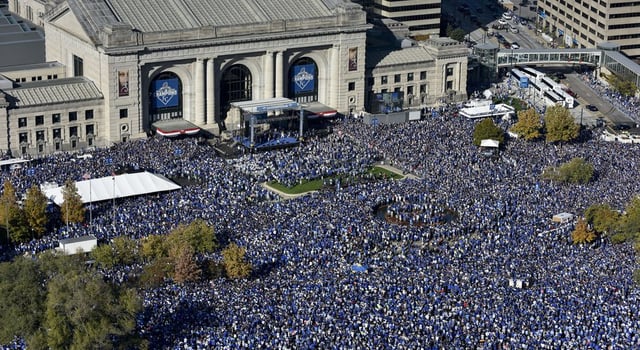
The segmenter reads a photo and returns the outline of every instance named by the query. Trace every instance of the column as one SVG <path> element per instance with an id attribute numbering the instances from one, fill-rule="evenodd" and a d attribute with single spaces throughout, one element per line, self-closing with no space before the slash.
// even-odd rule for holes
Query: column
<path id="1" fill-rule="evenodd" d="M 283 73 L 283 52 L 279 51 L 276 55 L 275 70 L 275 97 L 283 97 L 284 92 L 283 87 L 284 76 Z"/>
<path id="2" fill-rule="evenodd" d="M 340 58 L 340 47 L 331 47 L 330 66 L 330 75 L 328 76 L 330 89 L 328 99 L 331 107 L 338 109 L 339 105 L 339 96 Z"/>
<path id="3" fill-rule="evenodd" d="M 202 59 L 197 59 L 195 63 L 195 105 L 194 114 L 189 119 L 197 125 L 203 125 L 205 116 L 204 105 L 204 97 L 205 91 L 204 78 L 204 63 Z"/>
<path id="4" fill-rule="evenodd" d="M 214 77 L 215 79 L 214 70 L 214 58 L 210 58 L 207 60 L 206 71 L 206 124 L 213 124 L 215 121 L 215 84 Z"/>
<path id="5" fill-rule="evenodd" d="M 267 51 L 264 57 L 264 88 L 263 99 L 274 98 L 274 61 L 273 52 Z"/>

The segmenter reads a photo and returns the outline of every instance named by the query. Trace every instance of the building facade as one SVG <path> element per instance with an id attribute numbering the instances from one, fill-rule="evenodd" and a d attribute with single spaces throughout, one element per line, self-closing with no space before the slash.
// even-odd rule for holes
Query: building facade
<path id="1" fill-rule="evenodd" d="M 618 44 L 622 52 L 634 59 L 640 58 L 640 2 L 632 0 L 601 0 L 597 1 L 575 0 L 538 0 L 539 20 L 543 28 L 556 37 L 558 45 L 570 47 L 585 47 L 594 48 L 601 42 L 612 42 Z"/>
<path id="2" fill-rule="evenodd" d="M 362 4 L 372 15 L 376 17 L 392 19 L 406 25 L 409 29 L 412 36 L 422 36 L 435 37 L 439 36 L 440 30 L 441 4 L 441 0 L 407 0 L 403 1 L 387 0 L 361 0 L 356 2 Z"/>
<path id="3" fill-rule="evenodd" d="M 466 94 L 466 51 L 448 40 L 434 40 L 422 46 L 391 54 L 390 59 L 372 59 L 368 53 L 367 36 L 372 27 L 360 5 L 340 0 L 310 0 L 301 8 L 296 0 L 232 2 L 222 7 L 211 1 L 172 2 L 163 6 L 149 7 L 142 2 L 122 0 L 67 1 L 47 1 L 59 4 L 49 9 L 43 17 L 46 49 L 46 63 L 0 70 L 6 82 L 0 82 L 0 95 L 4 95 L 1 114 L 7 120 L 8 130 L 0 130 L 0 151 L 10 150 L 13 155 L 38 154 L 108 146 L 114 143 L 147 136 L 154 128 L 154 123 L 169 120 L 181 120 L 217 134 L 228 127 L 226 123 L 233 102 L 287 98 L 302 104 L 323 105 L 342 114 L 367 110 L 367 96 L 374 92 L 400 90 L 406 98 L 405 107 L 462 99 Z M 381 83 L 382 76 L 393 76 L 394 80 L 397 73 L 402 77 L 398 83 Z"/>

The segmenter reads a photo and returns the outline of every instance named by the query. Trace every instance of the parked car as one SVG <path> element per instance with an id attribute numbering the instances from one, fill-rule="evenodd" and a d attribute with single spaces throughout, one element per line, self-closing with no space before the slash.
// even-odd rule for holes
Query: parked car
<path id="1" fill-rule="evenodd" d="M 591 111 L 595 112 L 599 110 L 598 109 L 596 106 L 589 104 L 590 105 L 586 105 L 586 108 Z"/>
<path id="2" fill-rule="evenodd" d="M 508 49 L 511 48 L 511 44 L 510 43 L 505 41 L 504 43 L 503 41 L 503 44 L 504 48 Z"/>
<path id="3" fill-rule="evenodd" d="M 512 42 L 511 44 L 511 48 L 515 49 L 519 49 L 520 47 L 518 43 L 516 42 Z"/>

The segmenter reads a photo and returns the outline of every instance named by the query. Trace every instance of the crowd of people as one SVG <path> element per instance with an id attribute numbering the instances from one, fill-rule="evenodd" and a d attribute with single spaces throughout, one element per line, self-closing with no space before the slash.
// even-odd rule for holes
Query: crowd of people
<path id="1" fill-rule="evenodd" d="M 79 180 L 88 172 L 94 177 L 109 176 L 118 166 L 149 170 L 173 178 L 188 178 L 181 190 L 93 204 L 91 224 L 58 227 L 43 238 L 15 247 L 17 253 L 34 253 L 57 246 L 58 239 L 92 233 L 105 241 L 123 234 L 137 239 L 152 234 L 166 234 L 177 225 L 201 218 L 214 226 L 216 234 L 245 247 L 254 271 L 250 279 L 236 280 L 219 279 L 181 285 L 169 281 L 159 287 L 140 290 L 145 308 L 137 321 L 138 331 L 155 348 L 188 349 L 280 348 L 473 349 L 519 348 L 534 349 L 623 349 L 640 347 L 640 293 L 632 280 L 632 271 L 639 267 L 630 244 L 611 245 L 606 239 L 597 247 L 571 245 L 572 225 L 552 223 L 551 216 L 563 211 L 581 215 L 590 204 L 605 203 L 621 210 L 640 189 L 637 177 L 638 145 L 601 142 L 597 138 L 561 145 L 510 139 L 502 147 L 498 158 L 484 158 L 471 142 L 475 122 L 455 116 L 454 106 L 427 115 L 425 120 L 393 125 L 367 125 L 351 117 L 336 123 L 328 137 L 311 137 L 295 148 L 245 154 L 236 160 L 217 157 L 212 148 L 189 139 L 171 140 L 157 138 L 128 142 L 93 152 L 91 158 L 80 159 L 73 155 L 51 155 L 2 177 L 11 179 L 19 193 L 44 180 L 61 183 L 68 178 Z M 353 184 L 285 200 L 263 187 L 262 182 L 275 180 L 288 185 L 309 179 L 361 172 L 380 161 L 413 175 L 402 180 L 380 180 Z M 425 225 L 397 225 L 375 213 L 380 206 L 408 201 L 433 216 L 436 208 L 449 208 L 457 214 L 453 220 Z M 580 156 L 595 166 L 595 180 L 585 185 L 563 185 L 541 180 L 542 170 Z M 522 289 L 509 284 L 511 278 L 526 281 Z"/>
<path id="2" fill-rule="evenodd" d="M 610 85 L 595 77 L 592 72 L 587 72 L 582 75 L 584 81 L 586 81 L 591 89 L 592 89 L 615 107 L 636 122 L 636 124 L 640 124 L 640 99 L 634 95 L 625 95 L 617 91 L 612 87 Z"/>

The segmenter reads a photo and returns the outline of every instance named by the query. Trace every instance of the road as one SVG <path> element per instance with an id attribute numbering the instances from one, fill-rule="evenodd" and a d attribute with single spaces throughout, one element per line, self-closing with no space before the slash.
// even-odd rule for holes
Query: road
<path id="1" fill-rule="evenodd" d="M 595 121 L 596 118 L 603 117 L 609 122 L 613 124 L 635 124 L 635 121 L 620 111 L 594 91 L 582 80 L 580 75 L 576 73 L 566 74 L 566 79 L 562 83 L 566 85 L 574 92 L 578 95 L 578 102 L 581 104 L 573 110 L 581 110 L 585 105 L 590 104 L 596 106 L 599 110 L 596 112 L 589 111 L 585 107 L 583 116 L 584 120 Z M 591 124 L 586 122 L 585 122 L 585 124 Z"/>

